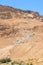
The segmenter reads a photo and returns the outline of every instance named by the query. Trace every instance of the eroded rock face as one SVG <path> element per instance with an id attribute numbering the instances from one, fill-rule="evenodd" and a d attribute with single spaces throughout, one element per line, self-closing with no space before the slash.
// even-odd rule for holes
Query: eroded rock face
<path id="1" fill-rule="evenodd" d="M 17 27 L 16 29 L 14 25 L 10 26 L 11 25 L 0 25 L 0 37 L 1 37 L 5 36 L 3 37 L 7 36 L 5 37 L 15 36 L 16 34 L 17 32 L 18 34 L 19 29 Z"/>
<path id="2" fill-rule="evenodd" d="M 11 12 L 0 12 L 0 19 L 11 19 L 12 17 L 10 13 Z"/>
<path id="3" fill-rule="evenodd" d="M 38 18 L 42 19 L 43 17 L 39 15 L 39 14 L 40 13 L 31 11 L 27 11 L 23 10 L 25 11 L 18 9 L 15 8 L 15 9 L 11 7 L 7 6 L 4 6 L 0 5 L 0 19 L 10 19 L 14 16 L 14 17 L 23 18 L 30 18 L 35 19 L 33 18 L 40 19 Z M 13 13 L 14 15 L 12 15 Z M 12 14 L 11 15 L 11 13 L 12 13 Z"/>
<path id="4" fill-rule="evenodd" d="M 33 61 L 31 62 L 36 63 L 36 65 L 39 63 L 40 63 L 40 65 L 41 65 L 42 60 L 43 62 L 43 15 L 42 17 L 39 13 L 31 11 L 26 11 L 14 8 L 6 6 L 0 6 L 0 58 L 10 57 L 12 59 L 18 61 Z"/>

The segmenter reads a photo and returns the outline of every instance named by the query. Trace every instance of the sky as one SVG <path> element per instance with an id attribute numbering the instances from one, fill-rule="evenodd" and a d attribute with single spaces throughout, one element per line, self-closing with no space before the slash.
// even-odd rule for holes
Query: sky
<path id="1" fill-rule="evenodd" d="M 30 10 L 38 12 L 42 15 L 43 15 L 43 0 L 0 0 L 0 5 L 12 6 L 12 7 L 21 9 L 26 10 Z"/>

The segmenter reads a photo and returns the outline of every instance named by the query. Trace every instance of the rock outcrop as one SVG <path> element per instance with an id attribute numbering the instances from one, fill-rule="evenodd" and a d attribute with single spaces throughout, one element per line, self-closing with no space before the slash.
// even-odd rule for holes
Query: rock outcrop
<path id="1" fill-rule="evenodd" d="M 14 8 L 8 6 L 4 6 L 0 5 L 0 58 L 10 57 L 12 60 L 21 61 L 27 61 L 25 62 L 29 61 L 34 62 L 32 63 L 38 65 L 40 64 L 38 63 L 43 64 L 43 16 L 42 16 L 37 12 L 31 11 L 27 11 Z"/>

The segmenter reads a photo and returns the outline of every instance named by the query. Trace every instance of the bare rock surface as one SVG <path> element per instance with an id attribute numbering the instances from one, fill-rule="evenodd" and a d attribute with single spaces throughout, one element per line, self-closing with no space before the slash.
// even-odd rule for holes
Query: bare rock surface
<path id="1" fill-rule="evenodd" d="M 43 64 L 43 16 L 42 16 L 37 12 L 31 11 L 27 11 L 14 8 L 8 6 L 4 6 L 0 5 L 0 58 L 10 57 L 12 60 L 21 61 L 27 61 L 25 62 L 29 61 L 34 62 L 32 63 L 38 65 Z"/>

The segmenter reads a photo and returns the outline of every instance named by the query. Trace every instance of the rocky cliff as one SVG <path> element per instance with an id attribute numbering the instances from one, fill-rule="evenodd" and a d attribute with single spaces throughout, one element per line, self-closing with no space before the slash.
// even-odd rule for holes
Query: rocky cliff
<path id="1" fill-rule="evenodd" d="M 38 12 L 30 11 L 22 10 L 14 8 L 8 6 L 4 6 L 0 5 L 0 58 L 10 57 L 12 60 L 23 61 L 30 61 L 37 65 L 40 63 L 41 64 L 43 64 L 43 16 L 41 16 Z"/>

